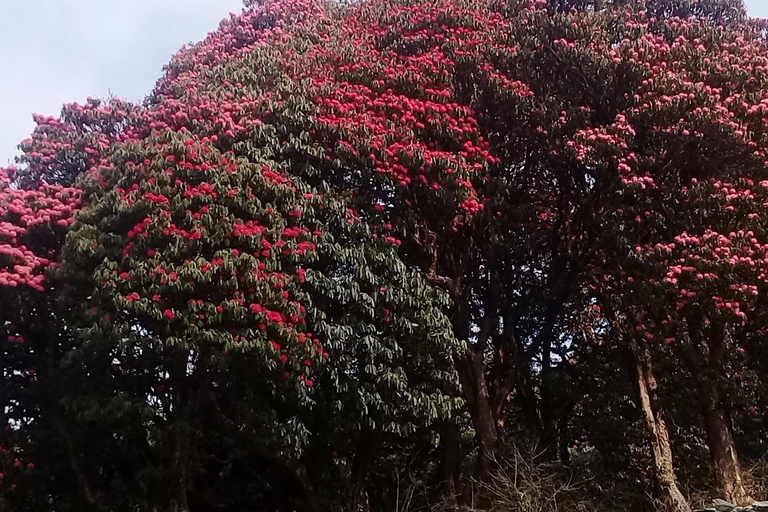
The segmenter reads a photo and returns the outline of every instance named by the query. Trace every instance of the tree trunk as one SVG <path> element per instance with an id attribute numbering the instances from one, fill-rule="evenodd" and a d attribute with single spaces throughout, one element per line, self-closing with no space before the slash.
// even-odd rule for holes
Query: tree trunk
<path id="1" fill-rule="evenodd" d="M 496 446 L 498 439 L 498 435 L 490 404 L 490 398 L 484 372 L 485 368 L 481 354 L 476 353 L 472 346 L 469 346 L 460 364 L 459 373 L 464 393 L 470 412 L 475 430 L 480 451 L 475 472 L 476 478 L 481 479 L 486 476 L 495 457 Z"/>
<path id="2" fill-rule="evenodd" d="M 351 475 L 352 485 L 350 507 L 350 512 L 370 512 L 370 508 L 369 499 L 366 487 L 366 478 L 371 463 L 373 443 L 367 428 L 363 428 L 361 432 L 353 462 Z"/>
<path id="3" fill-rule="evenodd" d="M 551 353 L 551 331 L 542 344 L 542 361 L 540 399 L 541 421 L 542 427 L 541 452 L 547 460 L 557 460 L 558 456 L 557 445 L 557 429 L 553 398 L 554 392 L 552 382 Z"/>
<path id="4" fill-rule="evenodd" d="M 539 404 L 536 396 L 535 385 L 530 369 L 530 360 L 526 354 L 524 348 L 516 337 L 510 341 L 510 346 L 513 352 L 515 385 L 516 399 L 521 408 L 528 433 L 529 434 L 536 449 L 540 451 L 544 435 L 544 430 L 541 418 L 539 414 Z"/>
<path id="5" fill-rule="evenodd" d="M 442 484 L 446 510 L 454 510 L 457 504 L 458 482 L 459 450 L 459 427 L 455 423 L 451 422 L 443 425 L 441 432 L 440 442 L 442 451 L 442 457 L 440 471 L 441 484 Z"/>
<path id="6" fill-rule="evenodd" d="M 753 501 L 744 486 L 730 418 L 727 412 L 727 405 L 721 393 L 718 380 L 720 371 L 723 367 L 722 356 L 725 344 L 723 327 L 710 326 L 709 332 L 711 339 L 705 337 L 701 320 L 696 318 L 688 318 L 689 340 L 682 340 L 680 344 L 683 357 L 693 378 L 700 396 L 710 456 L 715 472 L 716 485 L 721 498 L 738 505 L 748 505 Z M 702 351 L 709 357 L 703 358 Z"/>
<path id="7" fill-rule="evenodd" d="M 721 496 L 725 500 L 741 506 L 750 504 L 752 501 L 744 486 L 734 440 L 732 433 L 730 419 L 727 415 L 722 403 L 719 399 L 717 389 L 711 389 L 706 393 L 702 393 L 702 403 L 710 454 L 715 471 L 716 483 Z"/>
<path id="8" fill-rule="evenodd" d="M 168 508 L 169 512 L 189 512 L 187 489 L 189 484 L 188 477 L 188 467 L 190 454 L 191 432 L 190 420 L 191 408 L 187 367 L 189 363 L 189 352 L 184 351 L 170 355 L 169 360 L 169 375 L 173 388 L 173 422 L 171 427 L 173 431 L 171 461 L 170 460 L 169 504 Z"/>
<path id="9" fill-rule="evenodd" d="M 632 341 L 632 351 L 635 364 L 637 385 L 643 416 L 651 439 L 654 469 L 655 476 L 662 496 L 671 512 L 691 512 L 690 507 L 677 486 L 675 477 L 669 432 L 663 418 L 662 412 L 655 403 L 657 384 L 653 375 L 649 355 L 646 350 L 642 350 Z"/>
<path id="10" fill-rule="evenodd" d="M 494 325 L 489 315 L 486 332 L 478 337 L 484 339 L 476 345 L 468 344 L 466 351 L 458 362 L 458 372 L 462 389 L 471 417 L 480 451 L 475 474 L 477 478 L 485 478 L 495 457 L 498 436 L 490 402 L 490 396 L 485 374 L 485 364 L 483 356 L 483 349 Z M 469 287 L 465 286 L 464 275 L 467 267 L 466 263 L 470 260 L 473 241 L 470 236 L 460 253 L 455 253 L 456 247 L 451 247 L 448 251 L 439 253 L 448 255 L 442 265 L 438 265 L 438 253 L 434 253 L 432 265 L 429 270 L 427 278 L 431 282 L 446 289 L 453 299 L 452 320 L 454 335 L 459 339 L 469 341 L 471 317 L 469 309 Z M 438 266 L 445 267 L 448 277 L 442 277 L 437 275 Z M 458 469 L 457 457 L 454 475 Z M 494 294 L 490 294 L 486 299 L 491 299 Z"/>
<path id="11" fill-rule="evenodd" d="M 472 420 L 478 445 L 480 450 L 475 471 L 475 477 L 479 479 L 485 478 L 495 457 L 498 436 L 490 402 L 490 396 L 485 373 L 486 368 L 484 358 L 483 349 L 487 340 L 493 329 L 495 316 L 489 315 L 483 320 L 481 331 L 476 344 L 468 344 L 464 354 L 458 365 L 458 372 L 464 395 Z M 470 314 L 468 308 L 468 298 L 464 295 L 468 292 L 463 288 L 461 276 L 457 275 L 453 281 L 455 286 L 452 294 L 454 298 L 454 312 L 453 325 L 455 334 L 459 339 L 470 340 Z"/>
<path id="12" fill-rule="evenodd" d="M 515 381 L 513 371 L 507 370 L 498 378 L 494 377 L 491 389 L 491 407 L 499 438 L 502 438 L 509 401 L 509 397 L 514 388 Z"/>

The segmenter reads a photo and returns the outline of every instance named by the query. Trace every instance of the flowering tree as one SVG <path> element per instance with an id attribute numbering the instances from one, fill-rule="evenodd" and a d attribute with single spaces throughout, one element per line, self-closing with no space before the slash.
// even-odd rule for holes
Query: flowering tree
<path id="1" fill-rule="evenodd" d="M 619 115 L 610 126 L 582 130 L 573 146 L 577 158 L 600 170 L 616 169 L 620 181 L 610 236 L 617 265 L 608 280 L 618 283 L 619 310 L 634 312 L 627 318 L 645 342 L 658 341 L 673 344 L 699 390 L 710 452 L 722 494 L 735 501 L 746 501 L 727 411 L 730 407 L 723 384 L 727 359 L 740 358 L 737 348 L 749 338 L 746 315 L 757 307 L 766 278 L 762 265 L 764 250 L 760 237 L 764 204 L 761 182 L 765 169 L 762 110 L 763 94 L 753 87 L 754 79 L 743 72 L 762 69 L 765 50 L 759 35 L 747 26 L 725 31 L 706 22 L 672 18 L 668 25 L 671 32 L 666 38 L 653 34 L 644 35 L 640 48 L 629 51 L 634 61 L 648 69 L 659 69 L 658 76 L 643 79 L 635 93 L 636 102 Z M 705 58 L 695 52 L 708 52 Z"/>

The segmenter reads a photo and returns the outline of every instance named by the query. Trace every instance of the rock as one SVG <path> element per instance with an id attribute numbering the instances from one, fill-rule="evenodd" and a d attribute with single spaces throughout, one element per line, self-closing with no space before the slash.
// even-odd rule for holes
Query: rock
<path id="1" fill-rule="evenodd" d="M 733 504 L 721 499 L 715 499 L 712 504 L 714 508 L 717 512 L 733 512 L 737 507 Z"/>
<path id="2" fill-rule="evenodd" d="M 710 507 L 703 509 L 697 510 L 694 512 L 768 512 L 768 501 L 762 501 L 754 502 L 752 505 L 743 507 L 735 505 L 721 499 L 715 499 Z"/>

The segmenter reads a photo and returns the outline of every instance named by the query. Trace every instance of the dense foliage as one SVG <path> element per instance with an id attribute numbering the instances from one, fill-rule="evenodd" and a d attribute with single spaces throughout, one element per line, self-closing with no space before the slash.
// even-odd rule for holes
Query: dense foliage
<path id="1" fill-rule="evenodd" d="M 418 510 L 433 507 L 521 507 L 526 495 L 509 482 L 533 481 L 539 493 L 561 480 L 576 486 L 580 509 L 651 510 L 656 500 L 675 512 L 690 510 L 689 500 L 701 494 L 746 504 L 762 492 L 744 468 L 768 456 L 765 329 L 768 282 L 768 46 L 762 22 L 748 19 L 739 0 L 517 0 L 439 1 L 366 0 L 349 4 L 314 0 L 249 2 L 200 43 L 181 49 L 144 103 L 94 100 L 64 106 L 60 118 L 40 118 L 15 167 L 0 170 L 0 345 L 2 362 L 0 456 L 0 510 L 208 511 L 271 510 Z M 504 480 L 510 455 L 529 460 L 525 478 Z"/>

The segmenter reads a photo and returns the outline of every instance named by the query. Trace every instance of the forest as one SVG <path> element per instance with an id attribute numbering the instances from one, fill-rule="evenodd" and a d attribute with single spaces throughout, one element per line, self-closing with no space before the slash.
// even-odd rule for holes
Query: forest
<path id="1" fill-rule="evenodd" d="M 447 511 L 482 512 L 688 512 L 717 504 L 717 510 L 768 510 L 768 439 L 768 22 L 748 18 L 741 0 L 249 0 L 202 41 L 179 49 L 142 103 L 105 98 L 64 105 L 58 117 L 39 116 L 14 165 L 0 172 L 0 512 L 391 512 Z"/>

